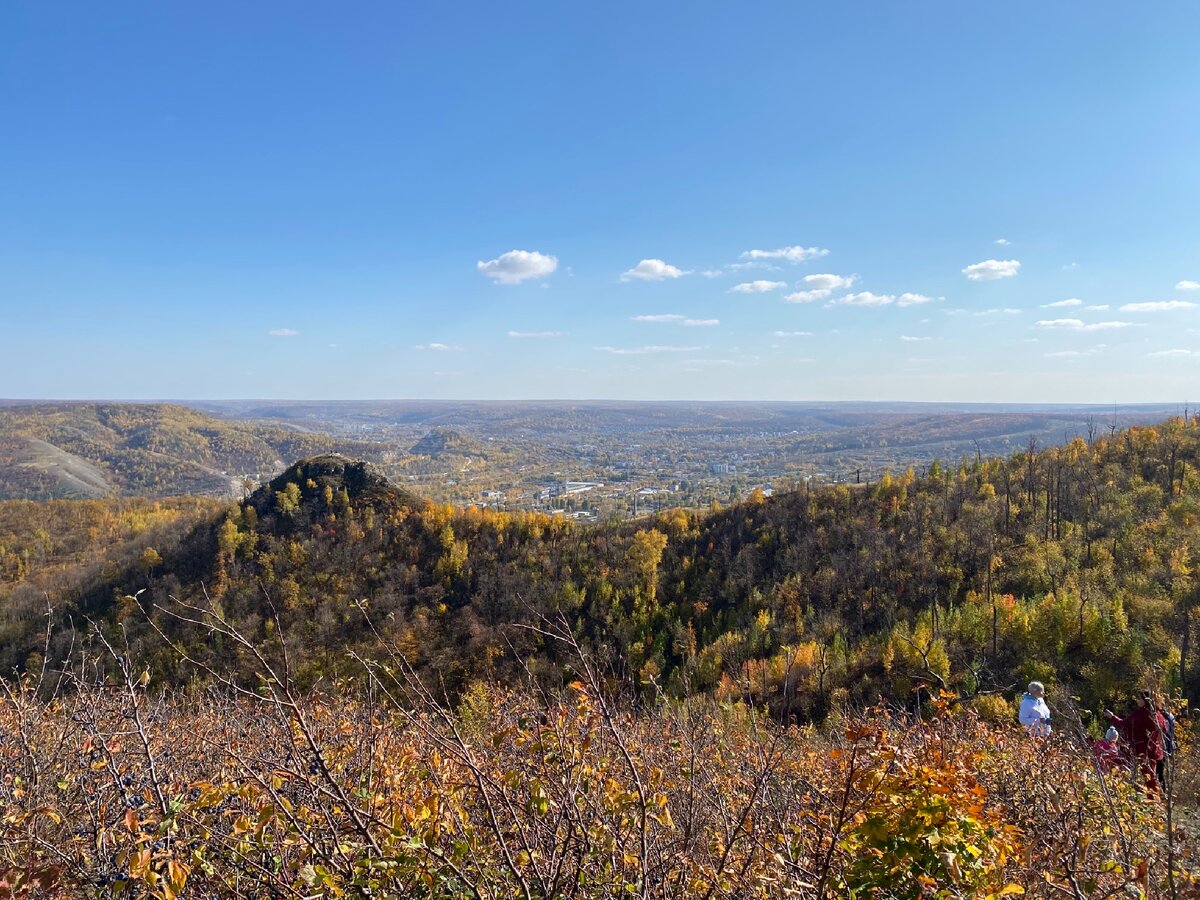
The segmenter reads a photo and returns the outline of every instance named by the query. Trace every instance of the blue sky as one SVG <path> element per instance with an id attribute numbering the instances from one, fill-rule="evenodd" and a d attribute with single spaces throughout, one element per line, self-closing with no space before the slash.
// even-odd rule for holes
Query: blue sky
<path id="1" fill-rule="evenodd" d="M 575 3 L 6 3 L 0 16 L 0 396 L 80 398 L 395 398 L 868 399 L 1095 402 L 1182 401 L 1200 398 L 1200 3 L 1081 2 Z"/>

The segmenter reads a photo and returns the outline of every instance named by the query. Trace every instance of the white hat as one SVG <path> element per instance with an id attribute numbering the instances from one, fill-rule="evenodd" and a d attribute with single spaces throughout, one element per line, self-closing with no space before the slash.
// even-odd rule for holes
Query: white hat
<path id="1" fill-rule="evenodd" d="M 1119 735 L 1115 726 L 1110 726 L 1105 733 L 1105 739 L 1110 742 L 1118 740 Z"/>

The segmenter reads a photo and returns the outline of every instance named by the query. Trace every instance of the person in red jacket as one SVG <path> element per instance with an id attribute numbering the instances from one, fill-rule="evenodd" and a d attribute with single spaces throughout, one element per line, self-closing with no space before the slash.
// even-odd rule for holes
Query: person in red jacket
<path id="1" fill-rule="evenodd" d="M 1122 742 L 1135 759 L 1148 787 L 1155 792 L 1160 788 L 1156 772 L 1157 765 L 1164 757 L 1163 736 L 1168 728 L 1161 714 L 1155 709 L 1151 693 L 1145 690 L 1136 698 L 1134 708 L 1125 717 L 1119 717 L 1109 710 L 1104 711 L 1106 716 L 1120 732 Z"/>
<path id="2" fill-rule="evenodd" d="M 1104 738 L 1093 743 L 1093 752 L 1096 763 L 1104 774 L 1110 773 L 1123 765 L 1118 728 L 1110 725 L 1105 734 Z"/>

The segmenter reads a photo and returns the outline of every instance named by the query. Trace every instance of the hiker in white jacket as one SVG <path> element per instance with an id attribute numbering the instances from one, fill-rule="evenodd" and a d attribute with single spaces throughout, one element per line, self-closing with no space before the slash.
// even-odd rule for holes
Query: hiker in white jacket
<path id="1" fill-rule="evenodd" d="M 1031 681 L 1028 686 L 1027 692 L 1022 697 L 1019 710 L 1019 722 L 1031 736 L 1048 736 L 1051 732 L 1051 716 L 1049 708 L 1044 699 L 1044 685 L 1037 681 Z"/>

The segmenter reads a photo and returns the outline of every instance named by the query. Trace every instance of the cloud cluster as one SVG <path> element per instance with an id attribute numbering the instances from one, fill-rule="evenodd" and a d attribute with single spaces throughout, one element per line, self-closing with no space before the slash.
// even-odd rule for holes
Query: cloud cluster
<path id="1" fill-rule="evenodd" d="M 984 281 L 997 280 L 1016 276 L 1019 272 L 1021 264 L 1018 260 L 1001 260 L 990 259 L 971 264 L 960 270 L 968 279 L 974 281 Z"/>
<path id="2" fill-rule="evenodd" d="M 807 303 L 828 298 L 837 290 L 845 290 L 854 285 L 858 280 L 858 275 L 842 276 L 826 273 L 805 276 L 796 286 L 804 289 L 788 295 L 784 298 L 787 303 Z"/>
<path id="3" fill-rule="evenodd" d="M 1178 282 L 1175 286 L 1175 290 L 1180 291 L 1196 291 L 1200 290 L 1200 281 L 1186 279 Z"/>
<path id="4" fill-rule="evenodd" d="M 452 352 L 460 352 L 466 349 L 459 345 L 453 345 L 437 342 L 430 343 L 416 345 L 415 349 L 425 351 Z"/>
<path id="5" fill-rule="evenodd" d="M 826 307 L 841 305 L 875 307 L 893 305 L 900 307 L 908 307 L 933 302 L 934 298 L 923 294 L 906 292 L 899 295 L 891 294 L 878 294 L 868 291 L 850 293 L 836 299 L 828 300 Z M 803 291 L 791 294 L 784 298 L 788 303 L 805 303 L 829 298 L 833 293 L 832 289 L 819 288 L 809 291 Z M 845 287 L 857 280 L 857 275 L 842 280 Z M 838 276 L 819 276 L 823 278 L 838 278 Z"/>
<path id="6" fill-rule="evenodd" d="M 1083 300 L 1076 298 L 1070 298 L 1041 305 L 1044 308 L 1056 308 L 1077 307 L 1083 305 Z"/>
<path id="7" fill-rule="evenodd" d="M 687 272 L 660 259 L 643 259 L 634 267 L 624 272 L 619 278 L 623 281 L 637 280 L 650 281 L 659 281 L 683 277 Z"/>
<path id="8" fill-rule="evenodd" d="M 558 261 L 556 257 L 535 251 L 511 250 L 492 260 L 477 262 L 477 270 L 498 284 L 514 285 L 526 280 L 547 277 L 557 269 Z"/>
<path id="9" fill-rule="evenodd" d="M 768 250 L 752 249 L 742 253 L 740 258 L 753 261 L 772 260 L 779 260 L 794 263 L 798 263 L 826 256 L 830 252 L 826 249 L 815 247 L 808 248 L 797 245 Z"/>
<path id="10" fill-rule="evenodd" d="M 276 329 L 272 329 L 267 333 L 271 336 L 282 337 L 295 337 L 301 333 L 297 330 L 286 328 L 277 328 Z"/>
<path id="11" fill-rule="evenodd" d="M 787 283 L 782 281 L 760 280 L 748 282 L 738 284 L 730 288 L 730 292 L 743 293 L 761 293 L 773 291 L 787 287 Z"/>
<path id="12" fill-rule="evenodd" d="M 777 330 L 772 333 L 774 337 L 778 337 L 782 338 L 787 337 L 803 337 L 812 336 L 813 332 L 809 331 L 789 331 Z"/>
<path id="13" fill-rule="evenodd" d="M 804 276 L 802 283 L 807 289 L 831 291 L 851 288 L 858 280 L 858 275 L 842 276 L 824 273 Z"/>

